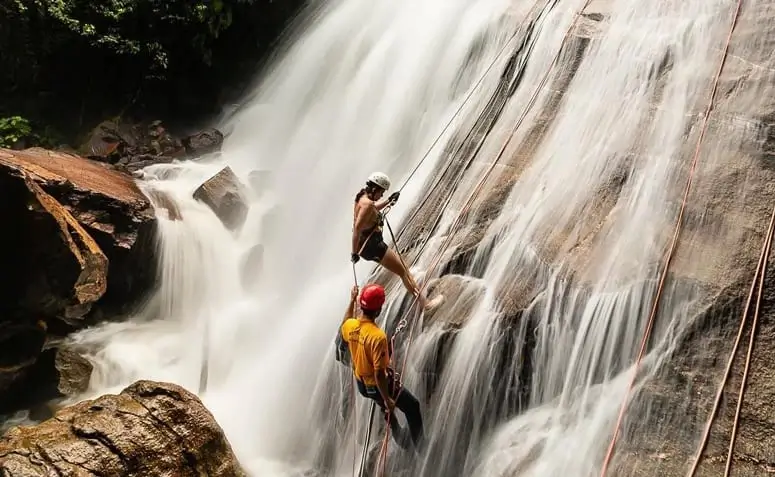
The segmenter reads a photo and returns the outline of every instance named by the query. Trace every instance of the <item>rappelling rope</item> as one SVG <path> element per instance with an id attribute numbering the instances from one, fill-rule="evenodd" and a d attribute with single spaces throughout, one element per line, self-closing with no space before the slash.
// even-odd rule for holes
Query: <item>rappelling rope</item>
<path id="1" fill-rule="evenodd" d="M 730 438 L 726 463 L 724 477 L 729 477 L 733 458 L 733 451 L 736 438 L 740 414 L 744 397 L 753 349 L 757 330 L 759 314 L 764 286 L 764 282 L 771 246 L 775 216 L 775 208 L 774 208 L 764 248 L 765 252 L 765 256 L 759 271 L 758 271 L 760 279 L 755 309 L 750 334 L 743 375 L 739 391 L 737 404 L 733 422 L 733 426 Z"/>
<path id="2" fill-rule="evenodd" d="M 453 161 L 449 161 L 446 167 L 438 174 L 436 179 L 422 199 L 410 215 L 405 221 L 398 234 L 398 240 L 402 237 L 407 225 L 413 221 L 431 197 L 433 192 L 442 182 L 443 177 L 453 164 Z M 454 156 L 462 149 L 468 140 L 473 134 L 479 123 L 485 116 L 488 112 L 491 104 L 495 97 L 494 95 L 480 113 L 476 121 L 474 121 L 471 127 L 459 145 L 452 154 Z M 522 28 L 527 21 L 532 17 L 540 2 L 536 2 L 531 8 L 520 25 L 515 31 L 498 54 L 492 64 L 493 64 L 503 52 L 505 48 Z M 461 170 L 463 174 L 468 169 L 483 146 L 485 141 L 482 139 L 474 150 L 470 153 L 470 157 L 466 164 Z M 486 137 L 492 130 L 497 122 L 497 116 L 486 129 L 482 137 Z M 505 105 L 506 100 L 511 94 L 507 93 L 507 98 L 504 98 L 503 103 L 496 114 L 499 115 Z M 508 70 L 508 66 L 501 76 L 501 81 Z M 449 197 L 442 206 L 443 209 L 449 202 Z M 402 186 L 402 189 L 408 181 L 408 179 Z M 545 2 L 544 7 L 548 6 Z M 457 175 L 460 177 L 461 173 Z"/>
<path id="3" fill-rule="evenodd" d="M 712 425 L 717 414 L 723 391 L 728 381 L 733 363 L 740 343 L 749 314 L 757 279 L 758 277 L 760 281 L 756 304 L 743 377 L 741 384 L 730 442 L 729 446 L 725 471 L 725 477 L 729 475 L 736 432 L 748 371 L 757 325 L 761 298 L 764 286 L 764 277 L 767 266 L 772 241 L 773 231 L 775 231 L 775 208 L 773 208 L 768 231 L 764 242 L 751 286 L 744 309 L 737 336 L 730 354 L 724 374 L 715 398 L 713 407 L 711 411 L 692 466 L 686 477 L 694 477 L 707 443 Z"/>
<path id="4" fill-rule="evenodd" d="M 357 432 L 358 428 L 357 423 L 356 400 L 355 387 L 355 377 L 353 373 L 350 380 L 350 390 L 351 400 L 350 404 L 351 414 L 351 418 L 353 422 L 353 456 L 352 471 L 354 477 L 355 475 L 355 471 L 357 451 Z M 354 281 L 354 286 L 358 288 L 358 282 L 355 263 L 352 263 L 352 270 Z M 336 332 L 341 335 L 341 328 Z M 358 306 L 355 302 L 354 306 Z M 366 447 L 369 446 L 367 442 Z M 357 475 L 360 477 L 360 473 Z"/>
<path id="5" fill-rule="evenodd" d="M 482 74 L 441 131 L 437 136 L 420 160 L 403 182 L 397 190 L 402 191 L 428 157 L 452 123 L 460 113 L 473 95 L 474 91 L 480 86 L 487 75 L 500 58 L 507 47 L 520 31 L 519 27 L 507 40 L 498 52 L 487 68 Z"/>
<path id="6" fill-rule="evenodd" d="M 538 85 L 531 96 L 522 114 L 499 151 L 496 157 L 479 181 L 462 208 L 449 228 L 450 231 L 454 230 L 471 207 L 475 200 L 481 192 L 486 181 L 504 154 L 507 147 L 530 110 L 534 105 L 540 92 L 544 87 L 555 64 L 559 58 L 565 44 L 581 13 L 587 7 L 591 0 L 586 0 L 583 6 L 574 16 L 574 20 L 568 28 L 556 53 Z M 443 254 L 451 243 L 454 234 L 449 233 L 431 265 L 419 293 L 422 294 L 428 282 L 427 278 L 440 262 Z M 384 475 L 390 431 L 390 415 L 388 413 L 386 430 L 380 454 L 380 468 L 379 475 Z M 409 327 L 409 337 L 401 368 L 401 375 L 404 372 L 413 339 L 415 319 Z M 397 325 L 397 330 L 406 327 L 406 316 Z M 418 300 L 416 295 L 411 303 L 410 308 Z M 392 232 L 386 219 L 391 237 L 395 241 Z M 391 354 L 391 362 L 393 357 Z"/>
<path id="7" fill-rule="evenodd" d="M 691 164 L 683 197 L 670 246 L 666 256 L 650 315 L 642 338 L 639 352 L 637 356 L 625 396 L 622 402 L 612 437 L 601 470 L 601 477 L 605 476 L 612 456 L 629 397 L 631 393 L 654 323 L 668 271 L 678 240 L 682 226 L 682 221 L 700 152 L 703 139 L 707 129 L 710 113 L 713 107 L 720 76 L 726 61 L 731 40 L 740 12 L 742 0 L 738 0 L 723 51 L 722 57 L 717 71 L 715 75 L 709 101 L 702 120 L 702 125 Z"/>

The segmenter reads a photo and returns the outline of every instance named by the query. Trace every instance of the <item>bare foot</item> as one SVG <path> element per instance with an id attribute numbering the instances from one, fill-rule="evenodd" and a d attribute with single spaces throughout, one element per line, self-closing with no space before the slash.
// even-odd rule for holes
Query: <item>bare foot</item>
<path id="1" fill-rule="evenodd" d="M 425 300 L 424 301 L 423 309 L 427 311 L 428 310 L 433 310 L 439 306 L 443 303 L 445 298 L 443 294 L 439 294 L 429 301 Z"/>

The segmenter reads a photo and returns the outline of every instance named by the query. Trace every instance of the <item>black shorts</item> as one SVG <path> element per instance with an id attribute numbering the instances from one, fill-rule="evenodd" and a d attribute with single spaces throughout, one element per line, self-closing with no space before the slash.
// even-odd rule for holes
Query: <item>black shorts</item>
<path id="1" fill-rule="evenodd" d="M 363 259 L 379 263 L 383 258 L 388 248 L 379 229 L 376 229 L 372 232 L 364 232 L 362 235 L 360 244 L 360 255 Z M 366 241 L 365 246 L 363 242 L 364 238 Z"/>

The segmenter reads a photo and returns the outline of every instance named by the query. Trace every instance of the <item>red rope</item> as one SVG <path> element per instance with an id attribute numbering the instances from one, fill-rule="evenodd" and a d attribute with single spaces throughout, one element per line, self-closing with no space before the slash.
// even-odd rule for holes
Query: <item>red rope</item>
<path id="1" fill-rule="evenodd" d="M 721 61 L 715 76 L 709 102 L 704 115 L 702 125 L 693 157 L 680 209 L 669 250 L 666 256 L 652 308 L 642 340 L 640 348 L 625 396 L 621 406 L 612 437 L 602 466 L 601 477 L 605 476 L 612 457 L 619 431 L 631 392 L 652 330 L 669 268 L 674 254 L 682 226 L 683 218 L 699 156 L 703 139 L 706 132 L 710 113 L 713 107 L 715 97 L 718 87 L 719 79 L 727 57 L 732 35 L 736 25 L 742 3 L 742 0 L 738 0 L 737 5 L 725 44 Z"/>
<path id="2" fill-rule="evenodd" d="M 770 226 L 764 248 L 766 252 L 765 257 L 758 273 L 760 279 L 759 286 L 750 335 L 743 375 L 739 390 L 737 404 L 730 439 L 725 469 L 724 477 L 729 477 L 733 458 L 732 456 L 736 438 L 740 414 L 747 384 L 747 380 L 750 367 L 750 363 L 754 346 L 762 297 L 763 293 L 765 276 L 771 247 L 773 231 L 773 220 L 771 219 Z M 771 218 L 775 219 L 775 207 Z"/>
<path id="3" fill-rule="evenodd" d="M 714 405 L 711 411 L 692 466 L 686 477 L 693 477 L 695 474 L 708 441 L 710 431 L 718 410 L 723 391 L 729 378 L 731 369 L 746 325 L 756 285 L 756 278 L 761 277 L 750 340 L 745 368 L 744 377 L 741 383 L 740 393 L 738 397 L 738 406 L 734 420 L 734 427 L 731 435 L 725 475 L 728 475 L 731 463 L 731 451 L 734 445 L 734 439 L 739 418 L 740 405 L 742 401 L 750 359 L 753 347 L 753 341 L 757 325 L 759 308 L 764 285 L 764 273 L 766 269 L 771 245 L 773 232 L 775 228 L 775 208 L 773 208 L 767 235 L 764 243 L 741 319 L 739 330 L 730 354 L 725 371 L 714 401 Z"/>
<path id="4" fill-rule="evenodd" d="M 495 159 L 490 165 L 484 174 L 449 228 L 450 231 L 455 229 L 469 210 L 478 196 L 481 192 L 486 181 L 502 157 L 508 145 L 530 110 L 534 105 L 540 91 L 544 88 L 550 74 L 561 53 L 566 42 L 581 13 L 592 0 L 587 0 L 578 12 L 565 34 L 557 52 L 530 99 L 522 114 L 499 151 Z M 380 454 L 380 466 L 379 475 L 384 477 L 390 431 L 390 414 L 388 414 L 386 430 Z M 454 235 L 450 233 L 446 238 L 429 269 L 426 278 L 440 264 L 443 253 L 449 246 Z M 409 327 L 409 339 L 401 368 L 401 375 L 404 372 L 413 340 L 414 322 Z M 428 282 L 427 278 L 417 294 L 422 294 Z M 417 302 L 417 296 L 411 301 L 410 308 Z"/>

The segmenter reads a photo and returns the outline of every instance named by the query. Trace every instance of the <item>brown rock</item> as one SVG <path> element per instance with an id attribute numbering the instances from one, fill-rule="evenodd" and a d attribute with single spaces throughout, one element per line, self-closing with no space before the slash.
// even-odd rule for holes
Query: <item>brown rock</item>
<path id="1" fill-rule="evenodd" d="M 74 272 L 71 277 L 60 276 L 48 278 L 60 281 L 73 282 L 66 291 L 62 289 L 62 300 L 58 311 L 65 320 L 82 318 L 91 309 L 91 305 L 102 297 L 106 290 L 107 274 L 107 258 L 97 244 L 80 224 L 73 217 L 65 207 L 48 194 L 25 173 L 24 182 L 28 189 L 37 202 L 37 205 L 30 205 L 30 209 L 41 207 L 40 212 L 46 212 L 58 225 L 60 238 L 71 253 L 67 256 L 74 261 L 73 266 L 66 267 Z"/>
<path id="2" fill-rule="evenodd" d="M 216 129 L 211 128 L 184 138 L 181 141 L 185 149 L 187 155 L 192 156 L 198 156 L 219 151 L 223 142 L 224 138 L 223 134 Z"/>
<path id="3" fill-rule="evenodd" d="M 154 214 L 149 201 L 136 186 L 132 178 L 102 164 L 67 154 L 34 148 L 21 151 L 0 150 L 0 175 L 4 175 L 4 183 L 10 184 L 4 190 L 12 189 L 11 182 L 15 179 L 30 178 L 25 184 L 34 183 L 54 201 L 46 199 L 46 211 L 55 210 L 60 231 L 66 225 L 68 236 L 78 235 L 67 243 L 72 251 L 74 246 L 79 249 L 79 263 L 103 268 L 102 259 L 97 251 L 98 247 L 110 263 L 110 274 L 106 291 L 105 284 L 98 284 L 94 274 L 81 277 L 77 288 L 79 295 L 76 302 L 86 300 L 84 293 L 99 295 L 106 292 L 106 299 L 110 301 L 130 301 L 140 296 L 154 279 L 154 272 L 149 253 L 155 226 Z M 9 208 L 15 206 L 27 210 L 27 194 L 17 190 L 22 196 L 11 199 L 6 194 L 6 204 Z M 39 229 L 39 219 L 29 224 L 30 229 L 23 232 L 40 240 L 43 231 Z M 18 222 L 25 211 L 7 212 L 11 216 L 4 223 Z M 16 236 L 25 249 L 33 245 L 20 236 Z M 41 270 L 47 267 L 27 267 L 30 271 Z M 83 285 L 90 279 L 91 286 Z M 53 202 L 58 202 L 62 207 L 57 207 Z"/>
<path id="4" fill-rule="evenodd" d="M 245 475 L 219 425 L 197 397 L 177 385 L 147 381 L 138 381 L 117 395 L 106 395 L 91 401 L 85 401 L 60 410 L 54 418 L 35 426 L 11 428 L 0 441 L 0 475 L 44 476 L 55 475 L 118 477 L 190 476 L 233 477 Z"/>
<path id="5" fill-rule="evenodd" d="M 59 396 L 73 396 L 87 391 L 93 369 L 93 365 L 79 353 L 73 349 L 66 347 L 62 347 L 51 350 L 54 357 L 53 367 L 56 373 L 55 381 Z"/>
<path id="6" fill-rule="evenodd" d="M 246 202 L 246 189 L 228 165 L 197 188 L 193 195 L 195 199 L 204 202 L 214 211 L 227 228 L 234 230 L 240 227 L 244 222 L 248 209 Z"/>
<path id="7" fill-rule="evenodd" d="M 152 242 L 155 220 L 150 204 L 131 178 L 103 164 L 68 154 L 34 148 L 21 151 L 0 150 L 0 188 L 3 200 L 0 217 L 5 233 L 0 234 L 0 335 L 0 409 L 5 410 L 26 404 L 36 396 L 50 400 L 48 377 L 52 373 L 40 373 L 40 353 L 52 334 L 65 333 L 83 326 L 85 317 L 95 310 L 95 304 L 112 314 L 131 304 L 149 289 L 155 277 Z M 45 364 L 55 369 L 53 358 Z"/>
<path id="8" fill-rule="evenodd" d="M 123 158 L 128 158 L 140 156 L 166 157 L 175 157 L 182 156 L 185 151 L 181 141 L 172 136 L 161 123 L 161 121 L 154 121 L 147 124 L 143 123 L 135 124 L 124 122 L 120 120 L 106 120 L 95 127 L 79 150 L 83 154 L 89 158 L 113 164 L 118 162 Z M 128 162 L 136 162 L 134 159 Z"/>

